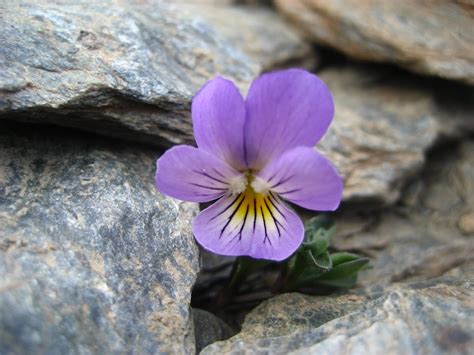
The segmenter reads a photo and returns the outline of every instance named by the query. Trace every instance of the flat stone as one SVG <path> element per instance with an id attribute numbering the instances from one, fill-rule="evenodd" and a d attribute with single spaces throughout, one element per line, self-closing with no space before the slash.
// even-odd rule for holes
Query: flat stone
<path id="1" fill-rule="evenodd" d="M 357 59 L 395 63 L 413 71 L 474 84 L 474 52 L 472 48 L 472 40 L 474 34 L 473 2 L 441 1 L 443 0 L 421 2 L 381 0 L 343 0 L 330 1 L 320 0 L 297 0 L 293 1 L 277 0 L 276 4 L 279 10 L 285 15 L 311 39 L 315 42 L 333 47 L 342 52 Z"/>
<path id="2" fill-rule="evenodd" d="M 370 298 L 364 295 L 325 296 L 317 297 L 295 293 L 286 293 L 274 297 L 262 303 L 255 309 L 250 312 L 246 317 L 241 331 L 238 337 L 259 338 L 264 338 L 280 336 L 284 334 L 291 334 L 297 332 L 308 331 L 318 327 L 332 320 L 353 312 L 361 308 Z"/>
<path id="3" fill-rule="evenodd" d="M 372 202 L 376 204 L 392 204 L 400 198 L 401 189 L 424 165 L 426 152 L 442 139 L 459 137 L 474 131 L 474 90 L 457 85 L 451 86 L 445 83 L 425 81 L 411 75 L 397 72 L 392 73 L 376 67 L 362 66 L 344 66 L 323 70 L 319 75 L 329 86 L 334 96 L 336 112 L 333 122 L 318 148 L 335 163 L 345 182 L 344 197 L 345 201 L 364 202 Z"/>
<path id="4" fill-rule="evenodd" d="M 260 319 L 259 323 L 244 322 L 242 332 L 227 341 L 214 343 L 203 350 L 200 354 L 332 354 L 336 353 L 353 354 L 405 353 L 410 354 L 424 353 L 437 354 L 467 354 L 474 345 L 473 327 L 474 307 L 472 302 L 473 282 L 458 282 L 449 284 L 442 283 L 431 287 L 424 287 L 420 285 L 407 286 L 397 285 L 370 295 L 373 300 L 363 302 L 354 295 L 345 295 L 335 298 L 342 306 L 352 302 L 355 308 L 351 311 L 341 311 L 343 315 L 322 324 L 316 321 L 313 327 L 309 327 L 310 319 L 320 319 L 325 317 L 324 298 L 287 294 L 270 300 L 250 313 L 247 319 Z M 264 324 L 272 324 L 272 333 L 268 336 L 263 329 Z M 267 312 L 268 307 L 277 311 L 276 317 L 272 312 Z"/>
<path id="5" fill-rule="evenodd" d="M 254 77 L 262 71 L 287 62 L 300 63 L 313 55 L 310 46 L 303 41 L 289 25 L 268 9 L 238 8 L 227 6 L 196 5 L 158 1 L 141 1 L 107 0 L 99 2 L 69 1 L 54 3 L 48 1 L 12 3 L 3 8 L 0 26 L 0 119 L 20 120 L 74 127 L 109 135 L 163 146 L 193 142 L 190 109 L 191 98 L 205 82 L 218 75 L 232 79 L 244 92 Z"/>
<path id="6" fill-rule="evenodd" d="M 162 196 L 154 187 L 155 152 L 139 146 L 124 146 L 122 142 L 104 142 L 103 138 L 49 127 L 42 128 L 1 123 L 0 138 L 0 354 L 45 352 L 51 354 L 84 353 L 194 353 L 193 323 L 189 307 L 191 292 L 199 267 L 198 250 L 191 231 L 191 221 L 198 209 L 196 204 L 186 203 Z"/>

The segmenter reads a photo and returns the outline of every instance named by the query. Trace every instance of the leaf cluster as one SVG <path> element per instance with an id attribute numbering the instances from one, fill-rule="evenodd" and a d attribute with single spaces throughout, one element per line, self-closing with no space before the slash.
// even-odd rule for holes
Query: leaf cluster
<path id="1" fill-rule="evenodd" d="M 325 215 L 321 215 L 310 220 L 305 224 L 305 237 L 302 245 L 298 250 L 287 262 L 288 264 L 286 268 L 287 272 L 285 279 L 286 284 L 284 288 L 287 290 L 293 290 L 313 288 L 324 286 L 343 288 L 349 288 L 354 286 L 357 281 L 357 276 L 360 271 L 368 267 L 369 260 L 356 254 L 345 252 L 330 252 L 330 240 L 335 231 L 335 227 L 331 220 Z"/>

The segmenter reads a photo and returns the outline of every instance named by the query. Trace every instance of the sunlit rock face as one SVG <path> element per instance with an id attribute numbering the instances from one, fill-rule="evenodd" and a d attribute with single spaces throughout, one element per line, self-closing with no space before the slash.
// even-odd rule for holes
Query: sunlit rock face
<path id="1" fill-rule="evenodd" d="M 277 0 L 276 5 L 280 11 L 314 42 L 332 47 L 356 59 L 397 64 L 415 72 L 474 84 L 474 53 L 472 49 L 472 39 L 474 32 L 473 7 L 472 3 L 459 1 L 423 1 L 414 3 L 407 0 L 398 1 L 384 0 L 338 0 L 334 1 L 314 0 L 299 0 L 293 1 Z"/>
<path id="2" fill-rule="evenodd" d="M 275 13 L 266 9 L 257 10 L 242 8 L 162 1 L 131 1 L 107 0 L 99 2 L 79 2 L 75 1 L 11 3 L 3 9 L 0 22 L 0 83 L 0 119 L 5 118 L 69 126 L 112 136 L 164 146 L 172 144 L 193 141 L 189 109 L 192 97 L 201 86 L 217 75 L 230 78 L 244 91 L 259 72 L 290 63 L 297 65 L 307 65 L 315 61 L 310 47 Z"/>

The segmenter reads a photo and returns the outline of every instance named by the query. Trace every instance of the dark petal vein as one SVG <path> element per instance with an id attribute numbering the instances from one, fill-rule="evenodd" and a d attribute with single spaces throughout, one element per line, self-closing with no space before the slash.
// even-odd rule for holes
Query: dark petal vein
<path id="1" fill-rule="evenodd" d="M 222 229 L 220 233 L 220 238 L 221 238 L 225 230 L 229 224 L 232 220 L 235 215 L 242 204 L 244 200 L 244 195 L 242 195 L 242 198 L 239 203 L 235 209 L 229 217 L 227 222 Z"/>
<path id="2" fill-rule="evenodd" d="M 283 178 L 272 186 L 271 185 L 270 189 L 273 189 L 278 186 L 287 182 L 294 177 L 295 177 L 295 174 L 291 174 L 293 175 L 288 176 L 284 178 Z"/>
<path id="3" fill-rule="evenodd" d="M 301 188 L 297 188 L 295 189 L 282 192 L 279 192 L 280 195 L 283 195 L 292 193 L 297 192 L 301 190 Z"/>
<path id="4" fill-rule="evenodd" d="M 281 237 L 281 232 L 279 228 L 279 222 L 274 215 L 269 206 L 266 199 L 264 197 L 264 202 L 274 222 L 278 232 L 279 237 Z M 271 205 L 271 202 L 270 203 Z"/>
<path id="5" fill-rule="evenodd" d="M 254 207 L 254 213 L 253 230 L 253 235 L 255 232 L 256 227 L 257 213 L 257 209 L 256 200 L 254 197 L 253 201 Z"/>
<path id="6" fill-rule="evenodd" d="M 196 170 L 193 170 L 194 172 L 209 178 L 220 183 L 225 184 L 223 185 L 228 185 L 228 183 L 224 181 L 214 177 L 210 175 L 205 172 Z"/>
<path id="7" fill-rule="evenodd" d="M 277 199 L 275 197 L 272 193 L 269 194 L 270 200 L 270 201 L 275 208 L 283 218 L 286 222 L 286 216 L 282 213 L 278 207 L 277 203 L 278 203 Z"/>
<path id="8" fill-rule="evenodd" d="M 260 207 L 260 211 L 261 213 L 264 226 L 265 237 L 264 238 L 264 244 L 267 239 L 269 243 L 271 246 L 272 244 L 270 238 L 268 236 L 267 230 L 266 223 L 263 211 L 263 207 L 261 205 Z"/>
<path id="9" fill-rule="evenodd" d="M 242 232 L 245 226 L 249 210 L 250 206 L 250 202 L 248 205 L 247 203 L 247 206 L 243 222 L 238 234 L 239 236 L 239 241 L 241 240 L 242 236 Z"/>
<path id="10" fill-rule="evenodd" d="M 242 195 L 238 195 L 226 208 L 210 219 L 209 221 L 213 221 L 214 220 L 221 215 L 227 211 L 240 197 L 244 198 L 244 196 Z"/>
<path id="11" fill-rule="evenodd" d="M 195 183 L 189 183 L 192 185 L 208 189 L 219 191 L 227 191 L 227 189 L 225 188 L 220 188 L 208 186 Z"/>

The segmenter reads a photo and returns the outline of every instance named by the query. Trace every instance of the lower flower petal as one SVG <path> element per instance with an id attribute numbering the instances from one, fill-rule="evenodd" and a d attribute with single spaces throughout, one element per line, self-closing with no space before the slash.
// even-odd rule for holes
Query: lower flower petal
<path id="1" fill-rule="evenodd" d="M 232 180 L 242 175 L 222 161 L 211 154 L 191 146 L 182 145 L 176 146 L 166 151 L 164 155 L 157 160 L 156 184 L 160 192 L 172 197 L 186 201 L 199 202 L 205 202 L 214 200 L 224 195 L 229 189 L 230 184 Z"/>
<path id="2" fill-rule="evenodd" d="M 290 256 L 301 244 L 304 234 L 304 227 L 300 218 L 283 203 L 277 195 L 271 193 L 266 195 L 254 193 L 252 189 L 248 189 L 239 195 L 226 194 L 214 204 L 203 211 L 196 217 L 193 223 L 193 231 L 198 242 L 206 249 L 218 254 L 234 256 L 245 255 L 260 259 L 283 260 Z"/>

